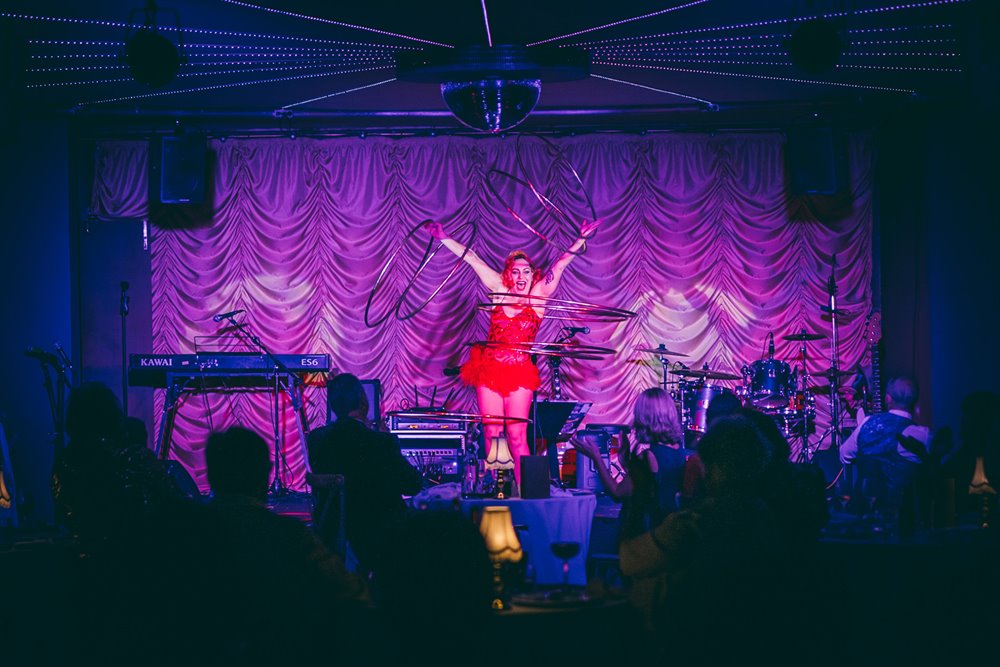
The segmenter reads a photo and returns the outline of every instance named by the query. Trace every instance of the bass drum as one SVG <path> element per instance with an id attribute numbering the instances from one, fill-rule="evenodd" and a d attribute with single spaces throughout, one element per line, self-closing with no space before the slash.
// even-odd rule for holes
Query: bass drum
<path id="1" fill-rule="evenodd" d="M 725 387 L 713 385 L 703 385 L 687 388 L 684 392 L 683 408 L 687 421 L 687 429 L 703 434 L 707 429 L 707 411 L 710 403 L 715 397 L 725 394 L 733 395 L 733 391 Z"/>
<path id="2" fill-rule="evenodd" d="M 776 359 L 763 359 L 753 362 L 749 368 L 750 384 L 748 398 L 751 405 L 763 409 L 780 409 L 788 405 L 793 384 L 789 364 Z"/>

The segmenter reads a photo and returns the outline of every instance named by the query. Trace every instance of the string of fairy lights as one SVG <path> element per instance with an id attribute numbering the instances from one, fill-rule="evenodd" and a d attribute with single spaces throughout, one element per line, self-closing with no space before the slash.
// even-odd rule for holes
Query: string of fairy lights
<path id="1" fill-rule="evenodd" d="M 889 3 L 871 0 L 868 6 L 802 16 L 763 16 L 755 20 L 669 29 L 674 17 L 686 11 L 710 17 L 711 5 L 725 0 L 678 0 L 661 9 L 533 41 L 525 45 L 582 49 L 589 53 L 593 70 L 590 79 L 644 90 L 717 108 L 718 104 L 683 89 L 693 79 L 676 75 L 783 82 L 788 84 L 905 94 L 919 92 L 919 82 L 935 85 L 942 77 L 963 74 L 963 54 L 957 28 L 945 12 L 972 0 L 930 0 Z M 316 80 L 316 95 L 279 105 L 281 109 L 291 109 L 394 83 L 396 78 L 386 78 L 400 53 L 453 48 L 450 44 L 370 26 L 238 0 L 214 0 L 237 14 L 263 14 L 281 17 L 280 25 L 310 24 L 310 31 L 260 32 L 222 29 L 216 27 L 159 25 L 156 29 L 183 43 L 179 68 L 174 80 L 160 90 L 145 88 L 129 76 L 124 33 L 143 29 L 140 23 L 103 18 L 0 11 L 0 20 L 42 28 L 25 41 L 28 48 L 24 87 L 30 90 L 71 91 L 79 108 L 237 88 L 276 86 L 291 81 Z M 793 62 L 786 45 L 798 26 L 817 20 L 838 22 L 844 48 L 835 67 L 821 75 L 803 73 Z M 346 30 L 366 37 L 358 40 L 339 39 Z M 335 78 L 351 75 L 350 85 L 337 85 Z M 67 33 L 86 34 L 87 39 L 67 39 Z M 485 0 L 483 12 L 487 35 L 490 29 Z M 604 39 L 594 39 L 601 30 L 612 34 Z M 327 28 L 336 29 L 327 39 L 321 35 Z M 638 35 L 645 26 L 656 28 Z M 367 83 L 357 77 L 372 76 Z M 917 81 L 914 74 L 928 75 Z"/>

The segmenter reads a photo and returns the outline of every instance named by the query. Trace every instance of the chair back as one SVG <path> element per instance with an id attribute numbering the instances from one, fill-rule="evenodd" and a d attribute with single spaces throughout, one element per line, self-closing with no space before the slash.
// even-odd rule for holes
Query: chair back
<path id="1" fill-rule="evenodd" d="M 347 547 L 345 511 L 345 477 L 341 474 L 320 474 L 311 472 L 306 474 L 306 480 L 312 490 L 312 528 L 323 543 L 346 561 L 348 549 Z"/>

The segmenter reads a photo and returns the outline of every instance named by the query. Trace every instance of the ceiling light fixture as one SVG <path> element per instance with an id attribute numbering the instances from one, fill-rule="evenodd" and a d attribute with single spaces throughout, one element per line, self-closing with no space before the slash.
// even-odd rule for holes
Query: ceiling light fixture
<path id="1" fill-rule="evenodd" d="M 497 45 L 493 46 L 474 46 L 445 50 L 396 54 L 396 77 L 402 81 L 439 84 L 444 102 L 456 119 L 472 129 L 492 133 L 504 132 L 522 123 L 534 109 L 539 99 L 543 83 L 586 79 L 590 73 L 590 55 L 583 50 L 566 48 L 556 49 L 530 49 L 517 45 Z"/>

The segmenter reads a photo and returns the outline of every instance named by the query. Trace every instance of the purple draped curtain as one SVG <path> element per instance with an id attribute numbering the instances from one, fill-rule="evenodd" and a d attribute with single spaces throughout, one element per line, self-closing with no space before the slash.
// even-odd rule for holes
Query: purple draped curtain
<path id="1" fill-rule="evenodd" d="M 370 311 L 373 319 L 385 313 L 412 278 L 428 239 L 422 233 L 406 236 L 421 219 L 436 218 L 460 241 L 471 240 L 483 260 L 498 268 L 510 250 L 523 247 L 542 267 L 552 263 L 576 233 L 560 214 L 546 215 L 524 181 L 530 181 L 568 217 L 590 217 L 590 199 L 602 224 L 585 255 L 571 263 L 555 297 L 636 311 L 637 317 L 619 324 L 545 320 L 538 340 L 554 340 L 560 326 L 589 324 L 592 332 L 580 341 L 617 350 L 603 361 L 566 361 L 562 366 L 564 396 L 592 402 L 591 421 L 628 422 L 636 393 L 661 381 L 658 359 L 635 348 L 662 344 L 690 355 L 684 363 L 732 372 L 762 357 L 768 332 L 775 332 L 776 356 L 794 366 L 799 345 L 780 338 L 801 328 L 830 335 L 830 324 L 823 314 L 832 257 L 837 254 L 838 306 L 862 315 L 840 325 L 842 367 L 857 363 L 865 352 L 864 322 L 871 303 L 873 154 L 869 136 L 852 136 L 849 147 L 850 186 L 842 197 L 791 197 L 785 185 L 782 135 L 770 134 L 591 135 L 553 140 L 449 137 L 440 138 L 234 139 L 213 142 L 212 197 L 207 221 L 183 220 L 175 211 L 156 211 L 152 238 L 153 336 L 155 353 L 189 353 L 232 343 L 210 318 L 216 312 L 245 307 L 247 324 L 276 353 L 330 353 L 334 368 L 382 381 L 386 411 L 426 402 L 436 386 L 438 401 L 454 389 L 449 409 L 475 411 L 475 392 L 441 371 L 466 359 L 468 342 L 484 339 L 489 316 L 476 308 L 486 297 L 472 269 L 461 265 L 424 309 L 408 320 L 391 317 L 377 327 L 365 326 L 364 311 L 380 269 L 398 252 Z M 179 411 L 171 452 L 205 485 L 202 448 L 209 429 L 247 423 L 267 437 L 273 429 L 271 397 L 237 392 L 188 398 Z M 103 142 L 98 149 L 92 208 L 98 215 L 116 218 L 147 217 L 145 142 Z M 457 258 L 442 250 L 414 282 L 401 311 L 411 313 L 451 272 Z M 278 416 L 292 487 L 301 487 L 305 464 L 291 411 L 284 397 Z M 313 426 L 325 420 L 325 392 L 310 387 L 305 410 Z M 829 367 L 830 340 L 810 344 L 811 372 Z M 508 206 L 556 244 L 545 243 L 515 219 Z M 820 431 L 827 422 L 827 399 L 819 396 Z M 550 390 L 548 369 L 542 363 L 543 395 Z M 164 399 L 156 397 L 157 418 Z"/>

